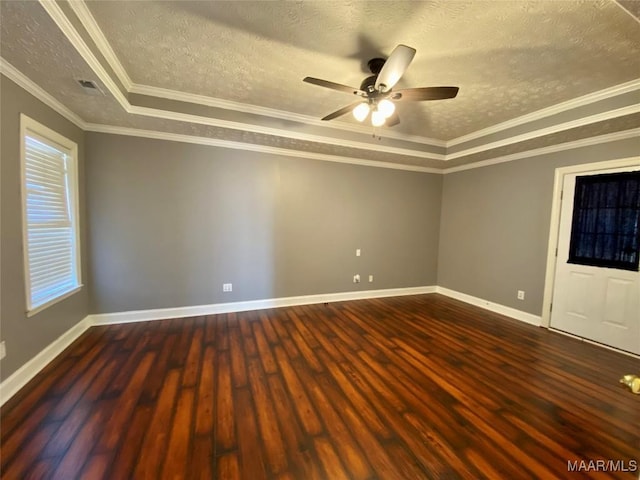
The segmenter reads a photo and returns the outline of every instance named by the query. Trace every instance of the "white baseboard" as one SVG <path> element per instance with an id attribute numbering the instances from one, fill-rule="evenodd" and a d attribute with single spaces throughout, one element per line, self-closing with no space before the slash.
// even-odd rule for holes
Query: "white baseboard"
<path id="1" fill-rule="evenodd" d="M 535 326 L 541 326 L 541 316 L 534 315 L 526 312 L 509 307 L 466 294 L 438 286 L 436 289 L 436 293 L 438 293 L 490 311 L 516 319 Z"/>
<path id="2" fill-rule="evenodd" d="M 436 286 L 426 286 L 422 287 L 415 287 L 373 290 L 299 296 L 205 305 L 121 312 L 89 315 L 93 325 L 102 325 L 167 319 L 236 312 L 291 306 L 376 298 L 433 293 L 436 293 Z"/>
<path id="3" fill-rule="evenodd" d="M 72 327 L 45 348 L 33 358 L 26 363 L 0 384 L 0 405 L 2 405 L 38 374 L 41 370 L 87 330 L 92 325 L 90 316 L 88 316 Z"/>

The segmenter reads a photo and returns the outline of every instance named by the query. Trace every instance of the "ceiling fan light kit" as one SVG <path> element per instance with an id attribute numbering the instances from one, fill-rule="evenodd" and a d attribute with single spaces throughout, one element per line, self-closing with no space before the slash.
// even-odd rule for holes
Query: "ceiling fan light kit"
<path id="1" fill-rule="evenodd" d="M 370 108 L 368 104 L 363 102 L 358 105 L 354 108 L 352 113 L 354 117 L 357 121 L 362 122 L 366 119 L 369 114 L 370 110 Z"/>
<path id="2" fill-rule="evenodd" d="M 386 118 L 383 113 L 379 110 L 375 109 L 372 113 L 371 118 L 371 122 L 374 127 L 378 127 L 384 125 Z"/>
<path id="3" fill-rule="evenodd" d="M 375 58 L 368 62 L 372 75 L 364 79 L 359 89 L 328 81 L 311 77 L 305 77 L 303 81 L 316 85 L 362 97 L 363 101 L 358 102 L 344 107 L 323 117 L 322 120 L 327 121 L 351 112 L 357 121 L 364 122 L 371 112 L 371 122 L 374 127 L 383 126 L 386 122 L 388 127 L 400 123 L 394 102 L 401 101 L 424 101 L 454 98 L 458 92 L 458 87 L 432 87 L 412 88 L 393 91 L 393 88 L 404 74 L 415 55 L 416 49 L 403 45 L 398 45 L 387 59 Z"/>
<path id="4" fill-rule="evenodd" d="M 395 111 L 395 106 L 392 101 L 391 101 L 387 99 L 384 99 L 379 102 L 377 106 L 379 111 L 383 114 L 385 119 L 390 117 Z"/>

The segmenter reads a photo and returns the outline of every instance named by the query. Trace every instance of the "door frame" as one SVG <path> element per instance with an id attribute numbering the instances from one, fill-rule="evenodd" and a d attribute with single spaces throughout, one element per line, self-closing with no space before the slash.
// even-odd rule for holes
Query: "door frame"
<path id="1" fill-rule="evenodd" d="M 555 279 L 556 261 L 556 252 L 558 245 L 558 241 L 560 222 L 560 209 L 562 200 L 561 196 L 564 180 L 564 176 L 568 174 L 576 174 L 590 172 L 597 174 L 597 170 L 607 170 L 617 168 L 640 166 L 640 156 L 636 156 L 613 160 L 561 167 L 555 169 L 552 205 L 547 254 L 547 258 L 543 299 L 543 307 L 541 319 L 541 326 L 545 328 L 550 328 L 551 310 L 552 299 Z"/>

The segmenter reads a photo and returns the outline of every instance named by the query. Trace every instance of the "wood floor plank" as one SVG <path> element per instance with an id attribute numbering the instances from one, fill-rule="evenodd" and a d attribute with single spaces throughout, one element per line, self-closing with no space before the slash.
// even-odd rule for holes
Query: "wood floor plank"
<path id="1" fill-rule="evenodd" d="M 95 480 L 178 478 L 182 479 L 319 480 L 346 478 L 376 480 L 432 479 L 611 478 L 637 480 L 637 471 L 569 472 L 567 462 L 607 460 L 629 467 L 640 461 L 640 400 L 617 382 L 624 373 L 640 373 L 640 360 L 535 327 L 435 294 L 300 306 L 91 328 L 3 406 L 0 416 L 0 478 L 4 480 L 75 478 Z"/>
<path id="2" fill-rule="evenodd" d="M 135 410 L 128 426 L 123 433 L 122 445 L 126 445 L 126 448 L 121 448 L 110 450 L 108 454 L 100 454 L 96 455 L 96 464 L 94 468 L 101 468 L 102 462 L 106 460 L 109 464 L 108 472 L 111 478 L 133 478 L 133 473 L 138 460 L 144 437 L 149 428 L 153 413 L 153 406 L 148 403 L 138 404 Z M 93 478 L 103 478 L 97 475 Z"/>
<path id="3" fill-rule="evenodd" d="M 227 350 L 229 347 L 229 343 L 228 328 L 229 322 L 235 325 L 236 323 L 236 318 L 237 318 L 235 313 L 230 313 L 227 315 L 218 315 L 213 317 L 216 323 L 216 332 L 215 330 L 216 345 L 218 350 L 221 351 Z"/>
<path id="4" fill-rule="evenodd" d="M 190 468 L 189 473 L 187 478 L 194 480 L 211 480 L 214 476 L 215 469 L 214 450 L 213 435 L 198 435 L 193 440 L 193 446 L 190 458 L 188 462 Z"/>
<path id="5" fill-rule="evenodd" d="M 231 355 L 231 370 L 234 387 L 238 388 L 246 386 L 247 380 L 245 354 L 242 342 L 240 329 L 236 328 L 230 328 L 228 336 L 228 342 Z"/>
<path id="6" fill-rule="evenodd" d="M 176 368 L 167 373 L 164 383 L 157 400 L 152 418 L 149 427 L 145 433 L 145 437 L 139 453 L 139 458 L 136 464 L 133 477 L 137 479 L 153 479 L 158 477 L 162 459 L 168 443 L 169 433 L 168 427 L 171 423 L 173 415 L 174 407 L 177 397 L 180 378 L 180 371 Z"/>
<path id="7" fill-rule="evenodd" d="M 2 471 L 6 466 L 23 447 L 29 440 L 32 435 L 36 434 L 43 424 L 54 403 L 54 399 L 45 399 L 45 401 L 41 402 L 35 410 L 27 416 L 22 418 L 22 424 L 6 435 L 3 432 L 1 453 L 2 461 Z M 82 412 L 83 419 L 86 412 Z M 68 442 L 72 441 L 69 438 Z"/>
<path id="8" fill-rule="evenodd" d="M 386 449 L 380 442 L 371 428 L 369 423 L 359 415 L 354 408 L 346 398 L 338 392 L 337 388 L 324 376 L 318 377 L 318 384 L 322 389 L 323 393 L 329 398 L 335 410 L 337 411 L 347 427 L 351 432 L 358 432 L 355 436 L 356 443 L 359 445 L 368 461 L 377 475 L 386 479 L 402 479 L 400 471 L 388 455 Z M 341 444 L 343 443 L 336 438 L 334 443 Z"/>
<path id="9" fill-rule="evenodd" d="M 165 332 L 162 336 L 162 342 L 158 345 L 159 351 L 157 358 L 154 362 L 143 386 L 141 394 L 141 402 L 145 402 L 154 403 L 163 385 L 167 370 L 169 367 L 169 361 L 174 347 L 178 339 L 178 335 L 170 332 Z"/>
<path id="10" fill-rule="evenodd" d="M 93 361 L 105 347 L 105 345 L 101 343 L 97 343 L 78 361 L 74 362 L 74 364 L 64 376 L 54 384 L 51 394 L 63 394 L 69 391 L 80 375 L 91 366 Z"/>
<path id="11" fill-rule="evenodd" d="M 326 472 L 326 478 L 334 480 L 351 480 L 353 477 L 347 474 L 337 453 L 332 443 L 326 439 L 321 437 L 314 438 L 314 445 L 320 461 Z"/>
<path id="12" fill-rule="evenodd" d="M 217 478 L 221 479 L 236 480 L 241 480 L 239 461 L 236 453 L 229 453 L 231 454 L 226 454 L 218 458 L 217 465 Z"/>
<path id="13" fill-rule="evenodd" d="M 312 400 L 322 419 L 329 437 L 334 444 L 340 446 L 338 453 L 349 474 L 355 478 L 364 479 L 372 476 L 373 471 L 362 449 L 355 440 L 349 429 L 333 406 L 331 404 L 317 379 L 303 373 L 301 369 L 296 369 L 301 379 L 309 391 L 309 395 Z"/>
<path id="14" fill-rule="evenodd" d="M 176 480 L 184 478 L 185 474 L 188 470 L 188 462 L 192 439 L 192 423 L 194 396 L 193 388 L 181 389 L 176 407 L 176 411 L 173 419 L 167 452 L 164 459 L 161 478 Z"/>
<path id="15" fill-rule="evenodd" d="M 310 435 L 316 435 L 322 432 L 323 428 L 321 423 L 300 379 L 294 370 L 286 354 L 283 349 L 279 347 L 275 347 L 275 355 L 282 373 L 283 379 L 286 384 L 294 406 L 298 413 L 299 417 L 306 432 Z"/>
<path id="16" fill-rule="evenodd" d="M 204 336 L 203 341 L 206 345 L 211 345 L 215 344 L 216 338 L 216 325 L 215 316 L 211 315 L 204 316 L 205 324 L 205 332 Z"/>
<path id="17" fill-rule="evenodd" d="M 154 352 L 148 352 L 141 360 L 134 372 L 128 384 L 125 388 L 123 395 L 115 401 L 114 411 L 107 420 L 102 430 L 102 435 L 100 439 L 100 447 L 109 450 L 113 450 L 120 440 L 122 434 L 122 430 L 129 420 L 134 410 L 139 398 L 146 377 L 156 356 Z"/>
<path id="18" fill-rule="evenodd" d="M 101 430 L 103 421 L 105 420 L 106 413 L 106 409 L 96 409 L 84 424 L 63 456 L 53 475 L 54 478 L 77 478 L 87 460 L 92 449 L 97 440 L 98 434 Z"/>
<path id="19" fill-rule="evenodd" d="M 215 404 L 215 348 L 211 345 L 207 345 L 205 349 L 197 393 L 196 402 L 196 416 L 195 431 L 196 435 L 213 435 Z"/>
<path id="20" fill-rule="evenodd" d="M 59 457 L 63 455 L 79 431 L 90 416 L 93 409 L 93 404 L 85 404 L 80 407 L 76 407 L 66 419 L 60 423 L 58 428 L 47 445 L 43 450 L 42 457 Z M 6 449 L 8 455 L 12 450 Z"/>
<path id="21" fill-rule="evenodd" d="M 266 379 L 258 359 L 250 358 L 248 367 L 250 387 L 254 405 L 256 406 L 255 410 L 255 414 L 261 437 L 264 445 L 266 461 L 271 474 L 276 475 L 284 472 L 287 468 L 287 456 L 275 413 L 274 406 L 266 384 Z"/>
<path id="22" fill-rule="evenodd" d="M 277 366 L 265 334 L 262 323 L 252 323 L 252 328 L 257 347 L 264 371 L 268 374 L 272 374 L 277 373 Z"/>
<path id="23" fill-rule="evenodd" d="M 236 448 L 236 418 L 231 378 L 231 364 L 228 351 L 218 352 L 217 359 L 218 371 L 216 395 L 215 442 L 217 455 Z"/>
<path id="24" fill-rule="evenodd" d="M 368 400 L 365 398 L 358 388 L 356 383 L 343 372 L 339 365 L 332 360 L 325 352 L 319 352 L 318 355 L 324 365 L 326 365 L 331 375 L 343 393 L 345 400 L 351 403 L 358 411 L 363 418 L 368 428 L 372 430 L 377 437 L 381 439 L 390 439 L 393 435 L 391 431 L 385 423 L 379 416 Z"/>
<path id="25" fill-rule="evenodd" d="M 317 373 L 323 373 L 323 367 L 318 360 L 314 352 L 308 344 L 305 339 L 298 330 L 293 322 L 288 322 L 287 327 L 291 338 L 297 349 L 310 368 Z"/>
<path id="26" fill-rule="evenodd" d="M 267 378 L 276 416 L 278 420 L 286 452 L 289 458 L 288 463 L 292 466 L 292 470 L 301 478 L 310 479 L 317 478 L 321 478 L 321 474 L 319 466 L 315 465 L 311 453 L 311 441 L 310 437 L 306 435 L 301 424 L 296 416 L 296 412 L 290 396 L 286 390 L 284 384 L 279 376 L 272 375 Z"/>
<path id="27" fill-rule="evenodd" d="M 76 380 L 70 387 L 68 391 L 63 394 L 58 402 L 47 417 L 52 420 L 60 420 L 65 418 L 80 399 L 88 388 L 91 382 L 99 373 L 111 357 L 113 349 L 106 347 L 95 361 L 91 362 L 86 370 L 77 376 Z"/>
<path id="28" fill-rule="evenodd" d="M 203 328 L 198 326 L 194 331 L 191 341 L 187 356 L 185 367 L 183 374 L 182 383 L 184 388 L 194 387 L 198 381 L 200 368 L 202 364 L 201 357 L 202 348 Z"/>
<path id="29" fill-rule="evenodd" d="M 26 480 L 45 480 L 53 478 L 54 466 L 53 462 L 50 460 L 41 460 L 34 464 L 28 473 L 23 478 Z"/>
<path id="30" fill-rule="evenodd" d="M 240 466 L 240 470 L 243 478 L 261 480 L 267 478 L 267 472 L 264 449 L 260 443 L 257 433 L 258 429 L 255 411 L 252 402 L 250 391 L 247 388 L 237 389 L 236 401 L 237 405 L 238 419 L 237 423 L 238 429 L 239 458 Z"/>
<path id="31" fill-rule="evenodd" d="M 25 475 L 36 462 L 42 451 L 52 437 L 54 433 L 59 427 L 59 423 L 48 423 L 41 426 L 26 443 L 22 438 L 19 442 L 20 448 L 18 451 L 6 452 L 3 447 L 2 455 L 3 465 L 0 471 L 5 478 L 12 479 L 24 478 Z M 8 454 L 12 455 L 7 458 L 4 456 Z"/>
<path id="32" fill-rule="evenodd" d="M 267 339 L 270 344 L 274 344 L 279 342 L 279 338 L 272 324 L 269 316 L 274 313 L 271 311 L 265 311 L 260 314 L 260 324 L 262 325 Z"/>
<path id="33" fill-rule="evenodd" d="M 106 473 L 110 465 L 111 459 L 109 454 L 97 454 L 89 458 L 84 468 L 79 477 L 81 480 L 88 480 L 106 478 Z M 113 477 L 116 478 L 127 478 L 125 477 Z"/>

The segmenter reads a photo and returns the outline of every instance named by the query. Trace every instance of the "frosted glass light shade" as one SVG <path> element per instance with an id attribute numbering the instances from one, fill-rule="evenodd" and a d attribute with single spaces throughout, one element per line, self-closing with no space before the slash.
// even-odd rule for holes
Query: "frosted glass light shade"
<path id="1" fill-rule="evenodd" d="M 366 103 L 362 103 L 355 107 L 353 111 L 353 115 L 355 119 L 361 122 L 365 120 L 369 113 L 370 109 L 368 104 Z"/>
<path id="2" fill-rule="evenodd" d="M 374 110 L 372 113 L 371 117 L 372 125 L 376 127 L 382 126 L 384 123 L 386 119 L 385 115 L 379 110 Z"/>
<path id="3" fill-rule="evenodd" d="M 394 112 L 395 110 L 395 106 L 393 102 L 387 99 L 382 99 L 378 104 L 378 109 L 384 116 L 386 118 L 390 117 Z"/>

